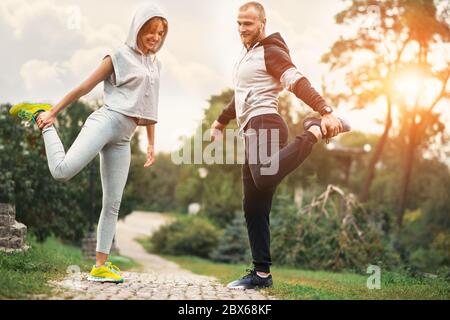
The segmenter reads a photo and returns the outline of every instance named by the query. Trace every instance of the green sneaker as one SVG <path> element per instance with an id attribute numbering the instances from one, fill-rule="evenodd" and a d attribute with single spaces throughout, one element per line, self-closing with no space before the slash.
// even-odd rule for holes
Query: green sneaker
<path id="1" fill-rule="evenodd" d="M 36 121 L 36 116 L 37 116 L 39 112 L 43 112 L 48 111 L 52 108 L 52 106 L 48 104 L 38 104 L 22 103 L 20 104 L 14 105 L 9 111 L 9 112 L 12 116 L 16 116 L 22 120 L 33 123 L 37 122 Z"/>

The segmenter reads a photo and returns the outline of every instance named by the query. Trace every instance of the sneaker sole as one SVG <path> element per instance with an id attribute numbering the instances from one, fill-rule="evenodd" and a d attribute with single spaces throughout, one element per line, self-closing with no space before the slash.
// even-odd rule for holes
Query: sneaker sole
<path id="1" fill-rule="evenodd" d="M 235 290 L 244 290 L 249 289 L 243 286 L 229 287 L 227 286 L 228 289 Z"/>
<path id="2" fill-rule="evenodd" d="M 249 288 L 242 286 L 233 287 L 229 287 L 227 286 L 228 289 L 235 290 L 255 290 L 271 288 L 273 286 L 257 286 L 253 288 Z"/>
<path id="3" fill-rule="evenodd" d="M 323 136 L 323 134 L 320 123 L 321 123 L 321 119 L 317 118 L 308 118 L 303 121 L 303 126 L 305 130 L 309 130 L 308 129 L 313 126 L 318 126 Z M 346 120 L 343 119 L 339 117 L 336 118 L 340 121 L 343 128 L 343 131 L 339 132 L 338 136 L 339 135 L 351 131 L 351 127 Z M 321 138 L 328 144 L 331 138 L 323 137 Z"/>
<path id="4" fill-rule="evenodd" d="M 25 121 L 34 123 L 36 122 L 35 115 L 35 114 L 39 112 L 45 112 L 45 110 L 38 110 L 37 112 L 33 114 L 31 112 L 27 111 L 20 111 L 17 113 L 17 117 L 22 120 Z"/>
<path id="5" fill-rule="evenodd" d="M 122 283 L 124 282 L 123 278 L 122 280 L 117 280 L 105 278 L 90 276 L 86 279 L 89 281 L 93 282 L 97 282 L 106 283 L 104 282 L 113 283 Z"/>

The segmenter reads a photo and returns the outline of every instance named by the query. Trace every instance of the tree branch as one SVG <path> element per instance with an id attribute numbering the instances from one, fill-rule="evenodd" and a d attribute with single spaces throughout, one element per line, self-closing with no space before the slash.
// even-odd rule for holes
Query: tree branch
<path id="1" fill-rule="evenodd" d="M 428 112 L 431 112 L 432 110 L 443 97 L 445 96 L 447 84 L 449 79 L 450 74 L 450 70 L 448 70 L 446 75 L 444 79 L 443 80 L 443 85 L 440 93 L 432 103 L 429 109 L 428 108 Z"/>

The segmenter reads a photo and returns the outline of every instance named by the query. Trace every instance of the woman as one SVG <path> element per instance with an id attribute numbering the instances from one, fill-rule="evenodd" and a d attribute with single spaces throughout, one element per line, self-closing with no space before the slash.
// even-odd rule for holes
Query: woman
<path id="1" fill-rule="evenodd" d="M 120 204 L 130 165 L 130 140 L 137 126 L 141 125 L 146 126 L 148 139 L 147 160 L 143 167 L 150 167 L 154 162 L 154 126 L 157 120 L 160 62 L 156 58 L 156 54 L 162 46 L 168 31 L 168 24 L 164 14 L 155 5 L 147 5 L 136 12 L 125 44 L 114 50 L 104 58 L 100 65 L 90 77 L 69 93 L 57 104 L 52 109 L 48 106 L 23 104 L 15 106 L 9 112 L 26 120 L 34 120 L 42 131 L 50 171 L 55 180 L 66 181 L 75 175 L 100 153 L 101 176 L 103 192 L 103 204 L 97 232 L 96 265 L 92 268 L 88 280 L 104 282 L 124 282 L 119 269 L 107 261 L 115 232 Z M 72 102 L 87 94 L 101 81 L 104 81 L 104 106 L 89 116 L 75 141 L 66 154 L 60 139 L 53 125 L 59 112 Z"/>

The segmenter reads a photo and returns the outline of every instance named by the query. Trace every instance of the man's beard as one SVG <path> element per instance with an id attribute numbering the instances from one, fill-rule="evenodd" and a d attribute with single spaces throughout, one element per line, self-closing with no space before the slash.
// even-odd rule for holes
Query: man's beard
<path id="1" fill-rule="evenodd" d="M 254 45 L 260 37 L 260 36 L 262 32 L 262 31 L 260 28 L 259 30 L 248 42 L 244 43 L 245 45 L 249 46 L 249 47 Z"/>

